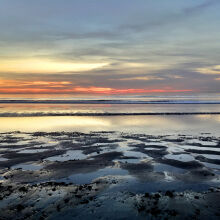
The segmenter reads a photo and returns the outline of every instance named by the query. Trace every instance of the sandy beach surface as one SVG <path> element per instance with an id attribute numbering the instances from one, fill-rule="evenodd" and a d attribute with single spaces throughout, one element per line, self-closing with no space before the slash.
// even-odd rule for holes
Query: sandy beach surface
<path id="1" fill-rule="evenodd" d="M 219 219 L 220 213 L 220 138 L 209 133 L 201 133 L 197 135 L 174 134 L 162 135 L 149 135 L 141 133 L 112 131 L 99 131 L 95 132 L 5 132 L 0 134 L 0 219 L 139 219 Z"/>

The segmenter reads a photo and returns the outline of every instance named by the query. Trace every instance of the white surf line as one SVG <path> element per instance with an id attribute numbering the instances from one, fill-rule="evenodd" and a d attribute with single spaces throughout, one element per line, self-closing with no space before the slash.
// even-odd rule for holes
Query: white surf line
<path id="1" fill-rule="evenodd" d="M 60 112 L 62 113 L 57 112 L 53 113 L 54 112 L 48 113 L 49 112 L 43 113 L 45 112 L 26 113 L 17 113 L 14 112 L 10 113 L 0 113 L 0 117 L 34 117 L 53 116 L 142 116 L 147 115 L 145 116 L 168 115 L 220 115 L 220 112 L 150 112 L 124 113 L 110 113 L 112 112 L 106 113 L 66 113 Z"/>

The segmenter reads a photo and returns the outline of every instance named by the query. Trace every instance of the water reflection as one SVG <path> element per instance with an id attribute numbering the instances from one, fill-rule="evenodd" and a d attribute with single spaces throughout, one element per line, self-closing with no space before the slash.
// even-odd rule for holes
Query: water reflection
<path id="1" fill-rule="evenodd" d="M 158 112 L 219 112 L 219 104 L 184 104 L 186 105 L 180 104 L 20 104 L 13 104 L 0 104 L 0 113 L 47 113 L 78 113 L 123 113 Z"/>
<path id="2" fill-rule="evenodd" d="M 103 117 L 99 116 L 73 116 L 51 117 L 4 117 L 0 118 L 0 132 L 19 131 L 29 132 L 40 131 L 79 131 L 83 132 L 98 131 L 115 131 L 138 132 L 152 134 L 158 134 L 177 133 L 196 134 L 204 132 L 209 132 L 213 134 L 219 135 L 220 123 L 219 116 L 211 115 L 207 117 L 202 117 L 195 115 L 180 115 L 178 116 L 107 116 Z"/>

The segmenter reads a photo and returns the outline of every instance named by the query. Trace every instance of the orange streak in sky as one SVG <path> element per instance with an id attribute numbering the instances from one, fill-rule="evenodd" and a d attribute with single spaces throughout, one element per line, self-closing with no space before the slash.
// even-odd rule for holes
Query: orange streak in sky
<path id="1" fill-rule="evenodd" d="M 164 93 L 171 92 L 169 93 L 182 92 L 189 92 L 193 90 L 187 90 L 167 89 L 124 89 L 102 88 L 96 87 L 86 88 L 82 88 L 76 87 L 78 88 L 68 89 L 58 89 L 48 88 L 50 89 L 44 88 L 10 88 L 4 89 L 0 88 L 0 93 L 5 94 L 69 94 L 73 93 L 94 94 L 121 94 L 150 93 Z"/>
<path id="2" fill-rule="evenodd" d="M 95 93 L 112 94 L 119 94 L 136 93 L 156 93 L 173 92 L 189 92 L 193 90 L 185 90 L 167 89 L 120 89 L 108 88 L 92 87 L 86 88 L 76 87 L 78 88 L 74 88 L 73 91 L 85 93 Z"/>
<path id="3" fill-rule="evenodd" d="M 169 93 L 182 92 L 190 92 L 194 90 L 182 89 L 175 89 L 170 87 L 166 87 L 161 89 L 121 89 L 101 87 L 97 87 L 93 86 L 89 87 L 82 87 L 78 86 L 74 87 L 71 81 L 62 81 L 58 82 L 54 81 L 30 81 L 8 80 L 1 80 L 0 78 L 0 93 L 5 94 L 69 94 L 73 93 L 84 94 L 119 94 L 152 93 L 164 93 L 171 92 Z"/>
<path id="4" fill-rule="evenodd" d="M 47 87 L 54 86 L 65 86 L 70 85 L 73 83 L 66 81 L 60 81 L 56 82 L 52 81 L 53 82 L 49 81 L 26 81 L 22 82 L 24 81 L 10 80 L 0 80 L 0 85 L 2 88 L 6 88 L 11 87 L 11 88 L 16 87 L 35 86 L 49 86 Z"/>

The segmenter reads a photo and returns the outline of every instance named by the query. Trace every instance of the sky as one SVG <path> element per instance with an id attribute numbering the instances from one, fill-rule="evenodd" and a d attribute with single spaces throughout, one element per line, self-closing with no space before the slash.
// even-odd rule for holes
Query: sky
<path id="1" fill-rule="evenodd" d="M 98 94 L 109 95 L 161 93 L 220 93 L 220 0 L 214 0 L 114 0 L 9 0 L 0 0 L 0 94 Z"/>

